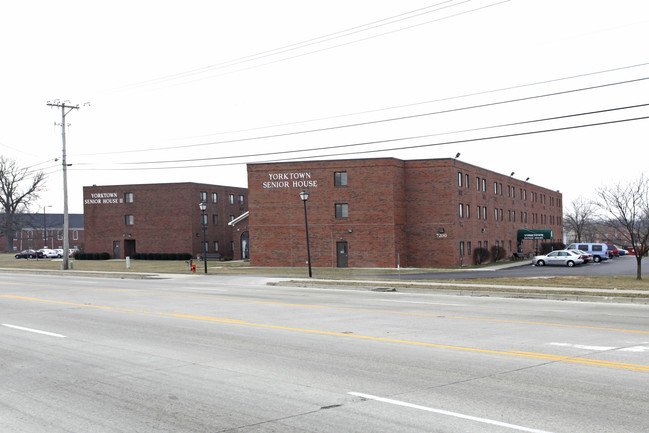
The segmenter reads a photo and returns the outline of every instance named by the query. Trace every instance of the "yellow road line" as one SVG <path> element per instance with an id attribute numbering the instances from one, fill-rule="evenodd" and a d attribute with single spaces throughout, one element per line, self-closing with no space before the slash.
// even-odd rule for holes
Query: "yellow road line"
<path id="1" fill-rule="evenodd" d="M 0 297 L 57 304 L 124 312 L 130 312 L 205 321 L 242 325 L 316 334 L 386 342 L 421 346 L 481 353 L 511 356 L 583 364 L 649 372 L 649 365 L 642 365 L 622 363 L 617 362 L 539 353 L 516 351 L 503 351 L 456 346 L 397 339 L 360 335 L 318 330 L 254 323 L 241 320 L 188 314 L 154 312 L 96 305 L 92 305 L 63 301 L 58 301 L 13 295 L 0 295 Z"/>
<path id="2" fill-rule="evenodd" d="M 174 294 L 155 292 L 120 289 L 76 288 L 76 289 L 99 291 L 153 295 L 177 297 L 192 299 L 208 299 L 218 301 L 236 302 L 256 304 L 321 309 L 326 309 L 346 311 L 353 311 L 400 315 L 426 317 L 432 317 L 461 320 L 482 321 L 486 322 L 505 323 L 559 327 L 581 329 L 587 329 L 639 334 L 649 334 L 649 330 L 641 330 L 617 328 L 565 324 L 548 322 L 519 321 L 515 320 L 445 315 L 425 313 L 419 313 L 390 310 L 382 310 L 362 308 L 340 307 L 334 307 L 308 304 L 288 303 L 272 301 L 261 301 L 229 298 L 210 296 L 203 296 L 180 294 Z M 21 283 L 10 283 L 13 284 L 23 284 Z M 2 282 L 1 284 L 11 284 Z"/>

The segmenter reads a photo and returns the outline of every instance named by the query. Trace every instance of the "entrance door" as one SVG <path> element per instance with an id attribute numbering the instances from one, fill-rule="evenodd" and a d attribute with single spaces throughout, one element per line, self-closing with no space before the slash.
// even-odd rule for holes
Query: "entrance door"
<path id="1" fill-rule="evenodd" d="M 133 239 L 125 239 L 124 242 L 124 256 L 133 258 L 136 252 L 136 247 L 135 249 L 136 241 Z"/>
<path id="2" fill-rule="evenodd" d="M 119 259 L 121 258 L 120 245 L 121 244 L 120 241 L 113 241 L 113 258 L 115 259 Z"/>
<path id="3" fill-rule="evenodd" d="M 250 258 L 249 255 L 249 233 L 250 232 L 246 231 L 242 233 L 240 241 L 241 251 L 241 259 L 246 260 Z"/>
<path id="4" fill-rule="evenodd" d="M 340 242 L 336 242 L 337 262 L 337 267 L 348 267 L 348 246 L 346 241 L 342 241 Z"/>

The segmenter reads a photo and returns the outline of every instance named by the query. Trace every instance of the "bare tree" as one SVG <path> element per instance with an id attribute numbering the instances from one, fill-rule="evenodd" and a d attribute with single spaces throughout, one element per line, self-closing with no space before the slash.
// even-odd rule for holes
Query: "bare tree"
<path id="1" fill-rule="evenodd" d="M 0 209 L 3 213 L 0 228 L 6 239 L 5 251 L 11 251 L 13 247 L 14 234 L 19 227 L 20 220 L 18 216 L 26 212 L 31 202 L 38 198 L 38 194 L 44 187 L 44 183 L 45 175 L 41 172 L 32 172 L 27 168 L 21 168 L 17 166 L 15 161 L 0 156 Z"/>
<path id="2" fill-rule="evenodd" d="M 648 182 L 643 173 L 639 178 L 629 183 L 599 188 L 596 192 L 601 200 L 598 204 L 608 217 L 605 219 L 611 227 L 618 231 L 619 237 L 628 241 L 635 251 L 635 255 L 637 263 L 637 280 L 642 280 L 641 265 L 643 256 L 648 251 L 649 235 L 649 187 Z"/>
<path id="3" fill-rule="evenodd" d="M 596 211 L 596 206 L 594 202 L 586 200 L 581 196 L 571 202 L 564 217 L 566 228 L 574 233 L 577 238 L 573 240 L 577 242 L 582 242 L 586 233 L 590 227 Z"/>

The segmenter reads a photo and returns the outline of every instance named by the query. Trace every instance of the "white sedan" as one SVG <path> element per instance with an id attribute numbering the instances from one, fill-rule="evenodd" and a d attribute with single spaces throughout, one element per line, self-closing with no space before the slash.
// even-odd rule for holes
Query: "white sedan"
<path id="1" fill-rule="evenodd" d="M 558 250 L 550 253 L 546 255 L 536 256 L 533 259 L 532 264 L 537 266 L 554 265 L 559 265 L 571 267 L 581 264 L 585 261 L 576 252 L 569 250 Z"/>
<path id="2" fill-rule="evenodd" d="M 47 249 L 41 249 L 37 251 L 43 254 L 41 255 L 46 258 L 60 258 L 61 256 L 55 250 Z"/>

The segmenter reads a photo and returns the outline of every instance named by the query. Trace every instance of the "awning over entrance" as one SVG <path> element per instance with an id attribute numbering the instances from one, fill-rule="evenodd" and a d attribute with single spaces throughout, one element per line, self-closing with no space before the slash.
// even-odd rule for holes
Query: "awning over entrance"
<path id="1" fill-rule="evenodd" d="M 550 239 L 554 239 L 552 229 L 519 229 L 517 235 L 517 240 L 529 240 Z"/>

